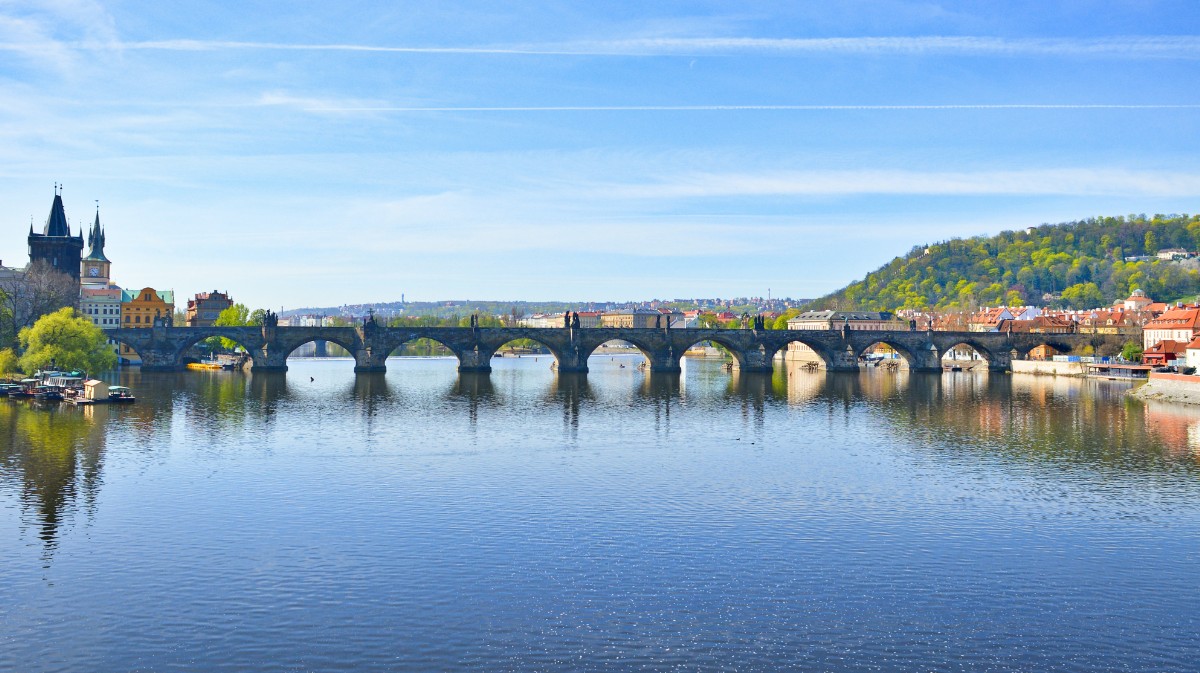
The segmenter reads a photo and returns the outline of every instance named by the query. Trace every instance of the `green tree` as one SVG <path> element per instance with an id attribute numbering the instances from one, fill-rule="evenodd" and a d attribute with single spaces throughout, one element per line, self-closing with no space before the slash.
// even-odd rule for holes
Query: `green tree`
<path id="1" fill-rule="evenodd" d="M 1143 350 L 1142 344 L 1132 341 L 1128 341 L 1123 345 L 1121 352 L 1121 357 L 1129 361 L 1141 361 Z"/>
<path id="2" fill-rule="evenodd" d="M 492 315 L 486 315 L 474 314 L 478 316 L 478 324 L 480 328 L 503 327 L 503 323 L 499 317 Z M 456 326 L 461 327 L 470 327 L 470 322 L 471 316 L 467 315 L 457 320 Z"/>
<path id="3" fill-rule="evenodd" d="M 802 312 L 799 308 L 792 308 L 787 310 L 775 319 L 773 323 L 769 323 L 768 328 L 776 330 L 786 330 L 788 321 Z"/>
<path id="4" fill-rule="evenodd" d="M 0 351 L 0 376 L 18 372 L 19 370 L 18 358 L 13 350 L 7 348 Z"/>
<path id="5" fill-rule="evenodd" d="M 1070 286 L 1063 290 L 1062 295 L 1063 301 L 1070 306 L 1077 309 L 1099 307 L 1103 302 L 1103 296 L 1098 286 L 1095 283 L 1089 282 Z"/>
<path id="6" fill-rule="evenodd" d="M 71 308 L 67 307 L 39 318 L 31 327 L 21 330 L 19 337 L 24 354 L 19 358 L 19 366 L 27 373 L 46 367 L 53 361 L 58 368 L 94 372 L 105 371 L 115 366 L 117 359 L 102 330 Z"/>
<path id="7" fill-rule="evenodd" d="M 980 305 L 1015 302 L 1017 292 L 1027 302 L 1074 287 L 1071 293 L 1092 300 L 1091 283 L 1100 291 L 1101 301 L 1085 303 L 1105 305 L 1138 286 L 1156 299 L 1170 300 L 1200 293 L 1200 275 L 1175 262 L 1155 260 L 1126 264 L 1122 255 L 1141 254 L 1149 242 L 1150 254 L 1160 247 L 1189 247 L 1200 239 L 1200 215 L 1155 216 L 1153 222 L 1138 214 L 1126 217 L 1105 217 L 1038 227 L 1034 235 L 1006 231 L 996 236 L 944 241 L 915 247 L 904 257 L 899 257 L 839 291 L 813 302 L 812 308 L 837 308 L 843 310 L 894 310 L 901 308 L 969 311 Z"/>
<path id="8" fill-rule="evenodd" d="M 260 325 L 265 311 L 258 309 L 252 314 L 249 308 L 243 304 L 235 303 L 222 311 L 212 325 L 218 327 L 236 327 L 253 325 L 252 317 L 257 315 Z M 239 347 L 239 343 L 224 337 L 211 337 L 204 342 L 212 350 L 232 351 Z"/>
<path id="9" fill-rule="evenodd" d="M 1144 250 L 1146 255 L 1155 255 L 1159 249 L 1159 244 L 1155 232 L 1151 230 L 1146 232 L 1144 239 Z"/>
<path id="10" fill-rule="evenodd" d="M 244 304 L 235 303 L 222 311 L 214 322 L 213 326 L 244 326 L 249 325 L 250 311 Z"/>

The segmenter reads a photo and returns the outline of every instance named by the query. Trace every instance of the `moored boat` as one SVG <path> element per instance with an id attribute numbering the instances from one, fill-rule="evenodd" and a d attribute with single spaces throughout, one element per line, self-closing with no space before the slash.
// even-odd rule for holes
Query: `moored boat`
<path id="1" fill-rule="evenodd" d="M 110 386 L 101 380 L 87 380 L 84 385 L 82 394 L 68 398 L 71 403 L 78 405 L 113 404 L 129 404 L 137 401 L 131 389 L 124 386 Z"/>
<path id="2" fill-rule="evenodd" d="M 107 401 L 110 403 L 134 403 L 136 399 L 131 389 L 123 386 L 110 386 Z"/>
<path id="3" fill-rule="evenodd" d="M 41 381 L 35 378 L 27 378 L 20 381 L 16 390 L 10 391 L 9 397 L 14 398 L 33 398 L 35 390 Z"/>
<path id="4" fill-rule="evenodd" d="M 62 401 L 65 397 L 63 389 L 54 386 L 42 385 L 36 387 L 33 393 L 33 397 L 39 401 L 52 402 Z"/>

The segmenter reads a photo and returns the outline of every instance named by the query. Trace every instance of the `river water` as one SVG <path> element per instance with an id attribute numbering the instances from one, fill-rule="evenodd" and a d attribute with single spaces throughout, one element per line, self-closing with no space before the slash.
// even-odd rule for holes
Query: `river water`
<path id="1" fill-rule="evenodd" d="M 0 671 L 756 670 L 879 671 L 1196 671 L 1200 656 L 1200 411 L 1125 399 L 1127 384 L 1007 375 L 789 372 L 739 377 L 712 361 L 688 360 L 682 377 L 650 378 L 629 358 L 605 356 L 586 377 L 554 375 L 548 358 L 497 359 L 492 376 L 459 376 L 448 359 L 392 359 L 387 375 L 355 376 L 349 360 L 293 360 L 288 375 L 120 373 L 141 399 L 134 406 L 47 410 L 0 399 Z"/>

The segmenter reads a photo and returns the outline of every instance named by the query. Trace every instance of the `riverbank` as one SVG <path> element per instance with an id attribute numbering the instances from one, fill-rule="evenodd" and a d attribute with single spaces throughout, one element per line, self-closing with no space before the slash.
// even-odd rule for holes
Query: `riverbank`
<path id="1" fill-rule="evenodd" d="M 1200 405 L 1200 376 L 1167 373 L 1151 372 L 1147 383 L 1131 390 L 1127 394 L 1140 400 L 1151 400 Z"/>
<path id="2" fill-rule="evenodd" d="M 1012 360 L 1011 365 L 1012 373 L 1019 373 L 1048 376 L 1064 376 L 1083 377 L 1087 374 L 1082 362 L 1059 362 L 1047 360 L 1043 361 L 1037 360 Z"/>

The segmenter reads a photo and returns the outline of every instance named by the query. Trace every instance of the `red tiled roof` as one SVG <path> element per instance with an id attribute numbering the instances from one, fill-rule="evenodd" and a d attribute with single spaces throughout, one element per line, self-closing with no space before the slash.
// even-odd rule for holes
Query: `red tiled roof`
<path id="1" fill-rule="evenodd" d="M 1143 354 L 1185 354 L 1188 344 L 1169 339 L 1164 340 L 1145 350 Z"/>
<path id="2" fill-rule="evenodd" d="M 1200 318 L 1200 308 L 1192 307 L 1185 307 L 1181 308 L 1172 308 L 1144 325 L 1145 329 L 1182 329 L 1189 328 L 1196 332 Z"/>

